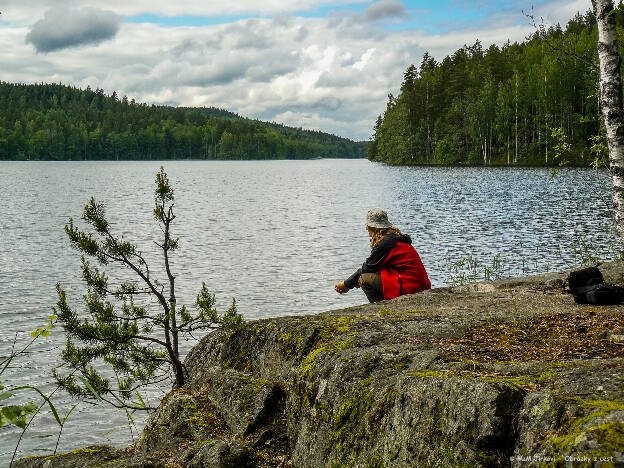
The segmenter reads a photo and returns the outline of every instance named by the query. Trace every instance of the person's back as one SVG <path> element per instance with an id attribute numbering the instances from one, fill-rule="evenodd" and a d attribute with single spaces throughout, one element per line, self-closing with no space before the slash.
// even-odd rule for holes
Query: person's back
<path id="1" fill-rule="evenodd" d="M 366 219 L 366 228 L 371 239 L 371 253 L 362 266 L 346 280 L 335 285 L 335 290 L 342 294 L 355 287 L 361 287 L 365 293 L 370 302 L 391 299 L 399 296 L 423 291 L 432 288 L 423 264 L 417 251 L 413 248 L 411 238 L 403 233 L 389 222 L 385 211 L 376 209 L 368 211 Z"/>
<path id="2" fill-rule="evenodd" d="M 387 242 L 393 245 L 385 259 L 380 265 L 380 271 L 383 287 L 383 291 L 384 299 L 391 299 L 406 294 L 410 294 L 420 292 L 431 288 L 431 284 L 423 264 L 418 253 L 411 244 L 411 239 L 408 235 L 398 236 L 391 234 L 384 236 L 382 243 Z"/>

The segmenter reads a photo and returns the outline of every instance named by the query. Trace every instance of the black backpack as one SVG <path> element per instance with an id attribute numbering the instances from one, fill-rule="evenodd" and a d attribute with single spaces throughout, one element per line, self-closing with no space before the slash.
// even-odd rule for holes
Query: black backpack
<path id="1" fill-rule="evenodd" d="M 576 271 L 571 272 L 568 278 L 569 288 L 568 292 L 572 294 L 575 302 L 581 304 L 604 305 L 616 305 L 624 302 L 624 288 L 612 285 L 604 284 L 604 279 L 602 274 L 597 267 L 591 267 Z"/>

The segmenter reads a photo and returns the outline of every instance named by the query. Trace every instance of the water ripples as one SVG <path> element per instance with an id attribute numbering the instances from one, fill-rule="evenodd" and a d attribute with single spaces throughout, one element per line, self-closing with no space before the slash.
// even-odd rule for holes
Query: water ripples
<path id="1" fill-rule="evenodd" d="M 6 197 L 0 219 L 0 334 L 1 354 L 6 354 L 17 336 L 17 344 L 25 342 L 28 331 L 42 325 L 56 301 L 55 284 L 61 282 L 77 310 L 84 290 L 80 281 L 79 254 L 71 250 L 62 228 L 70 216 L 79 224 L 82 210 L 90 196 L 106 203 L 108 217 L 116 230 L 139 245 L 152 265 L 160 264 L 162 257 L 152 242 L 160 234 L 152 218 L 154 179 L 160 165 L 164 165 L 175 190 L 177 218 L 173 233 L 180 237 L 180 249 L 171 263 L 178 278 L 178 298 L 191 306 L 202 281 L 216 294 L 218 307 L 223 312 L 234 298 L 246 319 L 315 313 L 365 302 L 360 290 L 339 297 L 333 290 L 333 284 L 351 274 L 370 252 L 363 220 L 367 210 L 376 206 L 388 210 L 390 219 L 412 237 L 435 287 L 449 284 L 452 262 L 471 255 L 485 265 L 499 254 L 503 273 L 509 276 L 572 267 L 581 262 L 574 246 L 591 245 L 592 252 L 606 259 L 612 255 L 614 240 L 609 213 L 610 186 L 609 173 L 578 169 L 563 170 L 552 180 L 549 169 L 464 168 L 395 168 L 360 160 L 322 160 L 308 161 L 201 162 L 197 161 L 135 162 L 0 162 L 0 186 Z M 61 441 L 63 451 L 93 443 L 126 444 L 129 440 L 128 429 L 114 430 L 124 425 L 126 417 L 104 407 L 82 408 L 72 416 Z M 51 392 L 50 371 L 65 339 L 58 328 L 12 368 L 8 377 L 13 385 L 31 383 Z M 0 464 L 13 448 L 17 430 L 1 428 Z M 23 446 L 27 451 L 50 448 L 55 440 L 29 437 Z M 30 436 L 55 432 L 54 421 L 44 414 Z M 69 410 L 71 402 L 59 393 L 58 406 Z M 111 278 L 123 278 L 126 274 L 111 274 Z"/>

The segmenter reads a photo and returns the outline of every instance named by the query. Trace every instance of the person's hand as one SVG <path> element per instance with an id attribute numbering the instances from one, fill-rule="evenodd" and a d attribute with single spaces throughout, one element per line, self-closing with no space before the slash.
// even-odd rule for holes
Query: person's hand
<path id="1" fill-rule="evenodd" d="M 334 288 L 338 293 L 343 294 L 348 292 L 349 290 L 349 288 L 343 283 L 345 282 L 340 282 L 335 284 Z"/>

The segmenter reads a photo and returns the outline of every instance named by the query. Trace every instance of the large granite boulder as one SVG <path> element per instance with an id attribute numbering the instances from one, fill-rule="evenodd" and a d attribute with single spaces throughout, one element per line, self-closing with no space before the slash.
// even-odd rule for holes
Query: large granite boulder
<path id="1" fill-rule="evenodd" d="M 151 418 L 138 443 L 125 449 L 94 448 L 89 452 L 23 459 L 16 466 L 186 466 L 200 467 L 289 466 L 303 467 L 624 466 L 624 306 L 599 307 L 576 304 L 564 291 L 566 272 L 433 290 L 384 302 L 321 314 L 254 321 L 235 333 L 215 332 L 202 339 L 187 356 L 188 385 L 167 395 Z M 624 285 L 624 268 L 620 262 L 601 266 L 607 282 Z"/>

